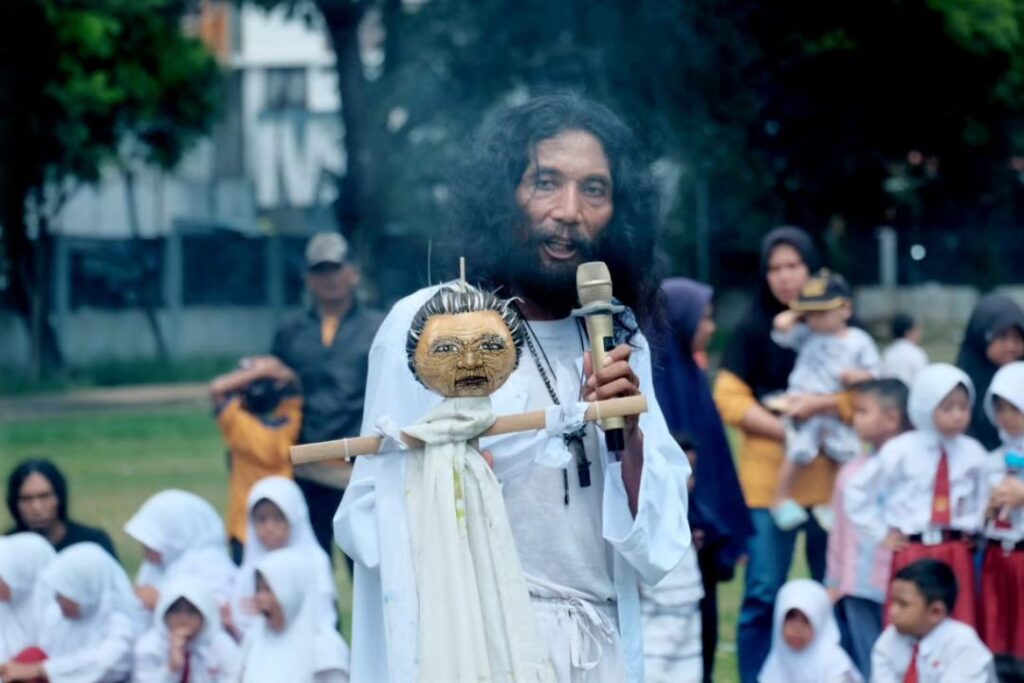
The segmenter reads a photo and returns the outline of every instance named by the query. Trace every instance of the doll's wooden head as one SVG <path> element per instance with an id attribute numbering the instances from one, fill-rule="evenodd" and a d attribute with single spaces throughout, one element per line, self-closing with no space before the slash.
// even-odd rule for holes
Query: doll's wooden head
<path id="1" fill-rule="evenodd" d="M 461 283 L 443 286 L 419 310 L 414 317 L 407 337 L 406 348 L 410 369 L 420 382 L 433 391 L 448 398 L 490 395 L 505 383 L 518 364 L 524 337 L 523 324 L 512 302 Z"/>

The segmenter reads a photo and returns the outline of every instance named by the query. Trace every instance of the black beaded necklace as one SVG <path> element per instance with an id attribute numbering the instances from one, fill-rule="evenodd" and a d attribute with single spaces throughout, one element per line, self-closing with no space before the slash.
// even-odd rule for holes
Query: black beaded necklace
<path id="1" fill-rule="evenodd" d="M 561 405 L 552 383 L 555 373 L 552 365 L 545 352 L 538 336 L 520 309 L 520 315 L 528 333 L 524 336 L 525 342 L 539 374 L 551 399 L 555 405 Z M 590 462 L 587 458 L 584 445 L 585 426 L 581 426 L 569 434 L 563 436 L 566 446 L 575 459 L 580 488 L 591 487 Z M 568 468 L 564 468 L 563 472 L 564 504 L 569 505 Z M 577 321 L 576 329 L 580 340 L 581 348 L 585 349 L 585 344 Z M 580 391 L 582 395 L 582 377 Z M 543 366 L 547 365 L 547 372 Z"/>

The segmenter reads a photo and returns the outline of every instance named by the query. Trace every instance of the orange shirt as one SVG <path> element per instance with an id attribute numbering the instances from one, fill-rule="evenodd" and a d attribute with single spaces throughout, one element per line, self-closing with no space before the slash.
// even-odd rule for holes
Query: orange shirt
<path id="1" fill-rule="evenodd" d="M 726 370 L 721 370 L 717 376 L 714 388 L 714 400 L 724 423 L 736 429 L 740 436 L 738 471 L 741 485 L 748 506 L 752 508 L 771 508 L 778 484 L 779 471 L 785 456 L 783 443 L 772 439 L 743 432 L 741 425 L 744 415 L 757 401 L 750 387 L 736 375 Z M 793 498 L 803 506 L 830 503 L 837 469 L 836 463 L 827 457 L 820 455 L 799 472 L 793 488 Z M 840 395 L 839 404 L 840 414 L 847 422 L 852 414 L 852 400 L 848 392 Z"/>
<path id="2" fill-rule="evenodd" d="M 231 398 L 218 413 L 217 422 L 231 455 L 231 465 L 227 527 L 229 536 L 243 542 L 246 540 L 246 507 L 249 491 L 256 482 L 265 477 L 277 475 L 291 478 L 293 474 L 288 448 L 296 443 L 301 426 L 302 397 L 292 396 L 281 400 L 273 415 L 275 424 L 267 424 L 257 416 L 245 410 L 238 396 Z"/>

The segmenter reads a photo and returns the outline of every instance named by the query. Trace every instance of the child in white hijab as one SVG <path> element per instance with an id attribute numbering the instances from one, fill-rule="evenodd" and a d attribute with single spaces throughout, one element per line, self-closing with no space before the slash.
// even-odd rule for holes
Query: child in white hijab
<path id="1" fill-rule="evenodd" d="M 223 522 L 214 508 L 204 499 L 195 494 L 183 490 L 169 489 L 151 496 L 124 526 L 125 532 L 144 546 L 144 559 L 136 578 L 136 592 L 146 608 L 151 611 L 156 607 L 163 582 L 180 575 L 204 581 L 213 592 L 219 605 L 228 601 L 236 570 L 227 551 L 226 534 Z"/>
<path id="2" fill-rule="evenodd" d="M 864 683 L 861 675 L 840 645 L 840 633 L 833 614 L 831 602 L 823 585 L 808 579 L 798 579 L 787 582 L 780 590 L 775 603 L 771 651 L 758 677 L 758 683 Z"/>
<path id="3" fill-rule="evenodd" d="M 48 657 L 44 662 L 31 664 L 5 664 L 2 670 L 4 681 L 23 681 L 43 677 L 51 683 L 119 683 L 126 680 L 131 670 L 131 655 L 141 615 L 127 575 L 116 561 L 97 544 L 87 542 L 73 545 L 60 552 L 43 572 L 40 580 L 57 597 L 47 608 L 38 644 Z"/>
<path id="4" fill-rule="evenodd" d="M 314 582 L 314 570 L 309 561 L 309 555 L 298 549 L 288 548 L 272 552 L 256 565 L 257 588 L 255 602 L 262 619 L 246 635 L 243 645 L 243 670 L 240 683 L 349 683 L 349 649 L 334 628 L 326 628 L 318 617 L 318 596 L 307 588 Z"/>
<path id="5" fill-rule="evenodd" d="M 237 683 L 242 658 L 237 644 L 222 628 L 217 604 L 210 590 L 203 584 L 184 577 L 178 577 L 165 583 L 161 593 L 153 624 L 135 646 L 134 659 L 133 683 Z"/>
<path id="6" fill-rule="evenodd" d="M 43 614 L 53 599 L 52 593 L 38 580 L 40 575 L 57 554 L 50 543 L 39 534 L 24 532 L 0 538 L 0 663 L 7 662 L 29 647 L 38 646 Z"/>
<path id="7" fill-rule="evenodd" d="M 234 585 L 228 628 L 240 636 L 260 620 L 253 604 L 256 589 L 255 572 L 258 565 L 268 553 L 284 548 L 294 549 L 305 554 L 313 574 L 312 591 L 316 617 L 324 628 L 335 628 L 337 621 L 337 597 L 330 560 L 317 541 L 312 529 L 307 505 L 299 487 L 291 479 L 273 476 L 260 480 L 250 491 L 247 504 L 247 531 L 242 564 Z"/>

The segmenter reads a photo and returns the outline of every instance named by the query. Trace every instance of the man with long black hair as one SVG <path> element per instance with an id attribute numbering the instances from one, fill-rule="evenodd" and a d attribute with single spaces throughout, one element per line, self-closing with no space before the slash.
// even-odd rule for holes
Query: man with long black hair
<path id="1" fill-rule="evenodd" d="M 101 529 L 80 524 L 70 519 L 68 511 L 68 489 L 64 475 L 54 463 L 45 459 L 33 458 L 21 462 L 13 469 L 8 478 L 6 499 L 8 510 L 16 525 L 8 533 L 31 531 L 40 534 L 50 542 L 58 552 L 75 543 L 86 542 L 97 543 L 116 559 L 117 555 L 109 535 Z"/>
<path id="2" fill-rule="evenodd" d="M 645 393 L 650 412 L 627 420 L 621 461 L 609 452 L 596 426 L 565 430 L 553 440 L 545 431 L 525 432 L 483 441 L 492 456 L 541 635 L 548 644 L 557 681 L 643 681 L 643 654 L 638 578 L 653 584 L 678 564 L 690 540 L 686 517 L 688 463 L 666 427 L 653 393 L 649 347 L 636 321 L 648 313 L 658 282 L 655 266 L 656 192 L 631 131 L 606 107 L 574 95 L 552 95 L 504 109 L 489 118 L 467 148 L 468 158 L 453 184 L 455 226 L 468 266 L 468 280 L 495 290 L 501 297 L 515 297 L 526 328 L 524 356 L 507 383 L 492 396 L 495 415 Z M 390 528 L 392 511 L 377 508 L 376 490 L 397 485 L 372 458 L 358 461 L 349 490 L 335 518 L 335 536 L 356 561 L 352 681 L 417 680 L 416 597 L 406 576 L 387 559 L 408 555 L 408 537 L 367 533 L 367 529 Z M 371 433 L 385 415 L 400 426 L 411 424 L 441 399 L 420 387 L 406 366 L 405 339 L 414 313 L 437 289 L 429 286 L 396 303 L 372 344 L 362 433 Z M 576 304 L 575 271 L 582 262 L 602 259 L 609 266 L 617 298 L 627 307 L 615 319 L 615 346 L 605 367 L 592 372 L 585 327 L 569 313 Z"/>

